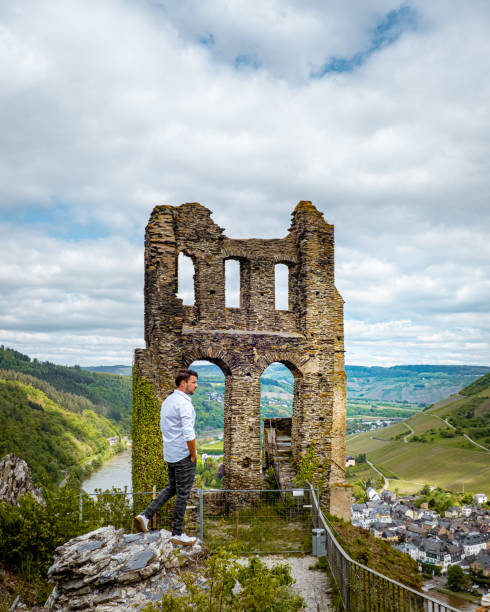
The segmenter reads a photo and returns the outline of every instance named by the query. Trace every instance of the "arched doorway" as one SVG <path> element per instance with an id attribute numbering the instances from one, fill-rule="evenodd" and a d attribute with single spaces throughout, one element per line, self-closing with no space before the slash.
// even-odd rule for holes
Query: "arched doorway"
<path id="1" fill-rule="evenodd" d="M 279 362 L 273 362 L 263 372 L 260 379 L 261 387 L 260 401 L 262 452 L 262 469 L 266 483 L 269 487 L 275 481 L 280 488 L 286 487 L 293 484 L 295 473 L 293 466 L 293 415 L 297 390 L 296 379 L 300 373 Z"/>
<path id="2" fill-rule="evenodd" d="M 200 360 L 192 362 L 189 368 L 197 372 L 198 376 L 198 386 L 193 397 L 193 403 L 196 414 L 195 430 L 198 443 L 198 454 L 195 486 L 214 489 L 221 488 L 223 472 L 222 468 L 223 458 L 225 376 L 221 367 L 209 361 Z"/>

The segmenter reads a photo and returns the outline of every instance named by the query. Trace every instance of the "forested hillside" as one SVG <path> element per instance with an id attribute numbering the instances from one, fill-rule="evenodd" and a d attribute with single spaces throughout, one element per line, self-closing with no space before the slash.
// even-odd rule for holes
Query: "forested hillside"
<path id="1" fill-rule="evenodd" d="M 71 367 L 56 365 L 49 362 L 41 362 L 15 350 L 6 348 L 2 345 L 0 349 L 0 370 L 21 373 L 32 377 L 29 382 L 35 386 L 44 390 L 51 397 L 55 391 L 71 395 L 68 409 L 76 412 L 89 407 L 98 413 L 121 424 L 125 432 L 129 432 L 131 419 L 131 379 L 125 376 L 97 373 L 86 371 L 77 366 Z M 90 405 L 83 406 L 83 399 L 88 400 Z M 51 398 L 61 402 L 61 396 Z M 36 383 L 33 379 L 37 379 L 40 383 Z M 45 382 L 49 384 L 49 388 L 45 386 Z M 74 408 L 78 402 L 79 408 Z M 5 375 L 11 378 L 12 374 Z"/>
<path id="2" fill-rule="evenodd" d="M 89 409 L 82 409 L 79 414 L 57 404 L 44 392 L 32 386 L 16 380 L 0 380 L 0 458 L 11 452 L 26 460 L 32 471 L 34 480 L 38 484 L 49 485 L 59 483 L 69 470 L 70 474 L 77 477 L 87 474 L 101 463 L 101 458 L 109 454 L 111 448 L 106 438 L 119 435 L 118 427 L 106 418 Z"/>

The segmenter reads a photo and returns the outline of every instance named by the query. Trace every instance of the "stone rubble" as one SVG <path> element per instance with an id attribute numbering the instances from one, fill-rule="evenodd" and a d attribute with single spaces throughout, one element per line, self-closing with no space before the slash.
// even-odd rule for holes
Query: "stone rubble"
<path id="1" fill-rule="evenodd" d="M 42 497 L 36 488 L 33 481 L 30 470 L 26 462 L 13 454 L 8 454 L 3 457 L 0 462 L 0 500 L 16 506 L 19 505 L 19 500 L 22 495 L 31 494 L 37 502 L 44 504 Z"/>
<path id="2" fill-rule="evenodd" d="M 73 539 L 56 549 L 53 563 L 48 572 L 49 579 L 55 586 L 45 605 L 45 610 L 58 611 L 85 610 L 112 611 L 139 610 L 147 604 L 159 600 L 168 590 L 183 591 L 185 587 L 180 579 L 180 570 L 189 568 L 203 556 L 200 540 L 190 547 L 177 546 L 170 542 L 171 533 L 165 529 L 137 534 L 125 534 L 123 529 L 117 530 L 110 525 Z"/>

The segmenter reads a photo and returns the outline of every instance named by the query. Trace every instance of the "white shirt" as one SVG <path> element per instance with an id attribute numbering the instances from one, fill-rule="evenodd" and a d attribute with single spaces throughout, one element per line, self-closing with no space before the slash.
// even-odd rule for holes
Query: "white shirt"
<path id="1" fill-rule="evenodd" d="M 177 389 L 165 399 L 162 404 L 160 418 L 160 427 L 162 432 L 164 460 L 173 463 L 185 458 L 190 454 L 186 442 L 196 438 L 194 427 L 196 415 L 193 407 L 191 397 Z"/>

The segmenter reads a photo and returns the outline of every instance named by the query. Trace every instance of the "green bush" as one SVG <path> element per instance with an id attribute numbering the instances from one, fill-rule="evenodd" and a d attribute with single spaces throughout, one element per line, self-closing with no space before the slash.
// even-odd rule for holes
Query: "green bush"
<path id="1" fill-rule="evenodd" d="M 294 593 L 291 587 L 293 580 L 290 575 L 289 565 L 278 564 L 269 569 L 261 560 L 255 557 L 250 559 L 248 565 L 240 566 L 235 555 L 220 549 L 203 562 L 203 566 L 191 572 L 184 573 L 182 578 L 188 590 L 184 594 L 166 593 L 160 602 L 146 606 L 143 611 L 186 612 L 201 610 L 209 612 L 236 612 L 244 610 L 252 612 L 294 612 L 303 608 L 304 602 L 300 596 Z M 233 589 L 238 581 L 241 589 Z"/>
<path id="2" fill-rule="evenodd" d="M 0 562 L 14 571 L 20 572 L 28 578 L 46 574 L 47 570 L 52 563 L 53 554 L 56 548 L 72 538 L 109 524 L 119 527 L 128 523 L 132 516 L 132 510 L 125 492 L 118 491 L 118 495 L 106 493 L 98 495 L 97 499 L 82 492 L 83 517 L 80 521 L 80 491 L 70 480 L 66 486 L 55 491 L 43 490 L 44 505 L 38 503 L 28 494 L 21 498 L 17 507 L 0 501 Z"/>

